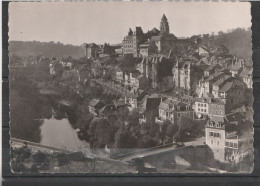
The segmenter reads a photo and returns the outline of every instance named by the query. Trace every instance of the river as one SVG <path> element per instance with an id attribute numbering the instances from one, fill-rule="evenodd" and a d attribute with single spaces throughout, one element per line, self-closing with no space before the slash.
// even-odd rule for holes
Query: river
<path id="1" fill-rule="evenodd" d="M 60 119 L 56 119 L 53 115 L 51 118 L 42 120 L 44 121 L 40 128 L 41 130 L 41 139 L 40 143 L 43 145 L 47 145 L 49 146 L 61 148 L 69 150 L 77 151 L 82 150 L 89 150 L 89 144 L 85 141 L 79 139 L 77 132 L 77 130 L 72 128 L 72 126 L 69 121 L 67 117 L 62 118 Z"/>

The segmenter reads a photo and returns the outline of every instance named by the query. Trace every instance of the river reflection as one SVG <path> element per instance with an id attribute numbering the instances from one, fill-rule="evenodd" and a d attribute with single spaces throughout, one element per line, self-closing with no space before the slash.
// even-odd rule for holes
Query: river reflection
<path id="1" fill-rule="evenodd" d="M 72 126 L 69 121 L 67 117 L 66 117 L 61 118 L 60 114 L 59 117 L 54 117 L 54 113 L 53 116 L 49 119 L 44 119 L 42 124 L 40 128 L 41 130 L 41 144 L 70 150 L 76 151 L 86 149 L 84 150 L 89 149 L 89 144 L 85 141 L 80 140 L 77 133 L 77 130 L 72 128 Z"/>

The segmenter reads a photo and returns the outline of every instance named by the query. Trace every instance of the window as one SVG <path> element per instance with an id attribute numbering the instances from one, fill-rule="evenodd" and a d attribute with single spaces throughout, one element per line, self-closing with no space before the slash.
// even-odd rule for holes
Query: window
<path id="1" fill-rule="evenodd" d="M 212 136 L 213 136 L 213 132 L 210 132 L 209 135 Z"/>
<path id="2" fill-rule="evenodd" d="M 180 113 L 177 113 L 177 117 L 180 118 Z"/>
<path id="3" fill-rule="evenodd" d="M 200 108 L 198 108 L 198 111 L 200 111 Z"/>
<path id="4" fill-rule="evenodd" d="M 211 140 L 211 144 L 213 144 L 213 140 Z"/>
<path id="5" fill-rule="evenodd" d="M 217 145 L 219 145 L 219 141 L 217 141 Z"/>
<path id="6" fill-rule="evenodd" d="M 225 142 L 225 145 L 228 146 L 229 146 L 229 142 Z"/>
<path id="7" fill-rule="evenodd" d="M 238 144 L 237 146 L 237 143 L 234 143 L 234 147 L 237 148 Z"/>
<path id="8" fill-rule="evenodd" d="M 200 103 L 198 103 L 199 108 L 200 107 Z"/>

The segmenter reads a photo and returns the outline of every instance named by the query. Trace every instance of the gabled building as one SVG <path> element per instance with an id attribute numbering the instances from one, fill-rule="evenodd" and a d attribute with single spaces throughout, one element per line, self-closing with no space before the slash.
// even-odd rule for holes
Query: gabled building
<path id="1" fill-rule="evenodd" d="M 245 94 L 246 84 L 241 81 L 237 79 L 235 79 L 231 81 L 224 84 L 218 91 L 218 97 L 226 102 L 227 106 L 228 106 L 228 110 L 236 107 L 241 105 L 245 100 Z"/>
<path id="2" fill-rule="evenodd" d="M 240 133 L 238 131 L 238 123 L 241 122 L 246 119 L 244 115 L 241 115 L 241 113 L 233 113 L 228 116 L 224 117 L 222 121 L 215 121 L 214 118 L 209 120 L 208 121 L 207 125 L 205 127 L 205 131 L 206 143 L 212 150 L 214 155 L 214 159 L 215 159 L 221 162 L 231 162 L 236 163 L 242 160 L 245 155 L 249 152 L 248 150 L 253 147 L 250 147 L 249 143 L 252 143 L 253 138 L 246 138 L 242 137 Z"/>
<path id="3" fill-rule="evenodd" d="M 232 75 L 232 77 L 237 77 L 239 74 L 240 73 L 243 71 L 244 59 L 236 59 L 236 61 L 233 60 L 232 63 L 232 67 L 231 65 L 230 71 Z"/>
<path id="4" fill-rule="evenodd" d="M 99 114 L 99 110 L 105 106 L 105 105 L 101 100 L 97 99 L 92 99 L 89 103 L 89 112 L 95 116 L 98 116 Z"/>
<path id="5" fill-rule="evenodd" d="M 242 71 L 239 75 L 239 79 L 240 77 L 241 79 L 247 86 L 247 88 L 252 89 L 253 87 L 253 83 L 252 74 L 253 70 L 251 67 L 250 69 L 246 69 Z"/>
<path id="6" fill-rule="evenodd" d="M 209 48 L 208 50 L 205 46 L 202 46 L 198 47 L 197 51 L 199 55 L 199 56 L 206 57 L 206 58 L 209 57 L 210 53 Z"/>
<path id="7" fill-rule="evenodd" d="M 123 53 L 124 55 L 128 54 L 132 54 L 134 57 L 138 57 L 139 56 L 140 44 L 144 42 L 145 37 L 141 27 L 136 27 L 134 31 L 134 33 L 130 28 L 127 36 L 124 37 L 123 42 Z"/>
<path id="8" fill-rule="evenodd" d="M 155 122 L 161 125 L 162 124 L 167 120 L 168 120 L 173 123 L 173 124 L 179 122 L 177 121 L 183 117 L 186 117 L 193 118 L 193 111 L 189 104 L 186 104 L 176 100 L 176 99 L 165 98 L 161 98 L 161 102 L 159 106 L 159 116 L 155 118 Z"/>
<path id="9" fill-rule="evenodd" d="M 219 92 L 220 88 L 228 82 L 232 80 L 231 76 L 227 75 L 225 75 L 221 77 L 216 81 L 212 84 L 212 96 L 213 94 L 214 98 L 218 98 L 219 96 Z"/>
<path id="10" fill-rule="evenodd" d="M 94 43 L 89 43 L 91 44 L 86 44 L 85 47 L 85 56 L 88 58 L 95 58 L 97 57 L 98 49 L 99 51 L 99 46 Z"/>

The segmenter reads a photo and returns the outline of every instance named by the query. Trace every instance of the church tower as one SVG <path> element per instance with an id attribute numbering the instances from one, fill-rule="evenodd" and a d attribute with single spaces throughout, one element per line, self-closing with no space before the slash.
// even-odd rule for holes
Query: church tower
<path id="1" fill-rule="evenodd" d="M 168 21 L 165 15 L 164 13 L 161 19 L 160 28 L 161 33 L 165 33 L 169 34 L 169 26 Z"/>

